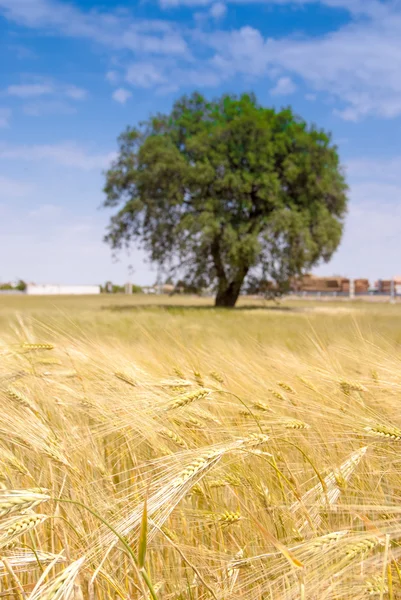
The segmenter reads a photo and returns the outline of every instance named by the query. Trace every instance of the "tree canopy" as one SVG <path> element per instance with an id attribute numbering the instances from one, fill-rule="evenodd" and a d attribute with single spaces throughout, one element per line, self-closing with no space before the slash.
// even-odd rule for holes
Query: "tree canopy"
<path id="1" fill-rule="evenodd" d="M 283 290 L 292 278 L 322 261 L 328 261 L 340 243 L 347 204 L 347 188 L 336 147 L 332 144 L 330 135 L 296 116 L 290 108 L 278 111 L 260 106 L 253 95 L 225 96 L 211 102 L 197 93 L 176 101 L 170 115 L 160 114 L 133 128 L 127 128 L 119 138 L 119 154 L 106 175 L 106 207 L 120 207 L 111 219 L 106 239 L 115 251 L 134 242 L 145 249 L 153 262 L 180 273 L 181 277 L 195 285 L 214 286 L 217 306 L 234 306 L 245 279 L 256 274 L 272 281 L 276 289 Z"/>

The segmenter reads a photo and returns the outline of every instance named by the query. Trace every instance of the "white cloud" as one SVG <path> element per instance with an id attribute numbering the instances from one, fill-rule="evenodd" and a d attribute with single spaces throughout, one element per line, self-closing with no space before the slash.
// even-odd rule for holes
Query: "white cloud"
<path id="1" fill-rule="evenodd" d="M 391 184 L 395 183 L 401 186 L 401 155 L 387 159 L 379 158 L 364 158 L 348 160 L 346 167 L 348 176 L 355 181 L 362 181 L 366 182 L 366 180 L 378 182 L 383 182 Z"/>
<path id="2" fill-rule="evenodd" d="M 400 274 L 401 268 L 399 258 L 401 251 L 401 185 L 381 184 L 372 180 L 368 183 L 351 185 L 350 196 L 351 200 L 342 243 L 339 249 L 329 264 L 323 265 L 317 270 L 317 274 L 328 275 L 336 273 L 351 277 L 368 277 L 372 283 L 379 278 L 386 279 Z"/>
<path id="3" fill-rule="evenodd" d="M 86 90 L 81 88 L 74 85 L 70 85 L 66 87 L 65 91 L 65 95 L 70 98 L 76 100 L 82 100 L 86 98 L 88 94 Z"/>
<path id="4" fill-rule="evenodd" d="M 33 188 L 31 184 L 4 176 L 0 175 L 0 203 L 7 203 L 10 199 L 15 198 L 23 197 L 30 193 Z"/>
<path id="5" fill-rule="evenodd" d="M 108 82 L 112 84 L 116 84 L 119 82 L 120 78 L 119 74 L 118 72 L 114 70 L 111 70 L 107 72 L 105 77 Z"/>
<path id="6" fill-rule="evenodd" d="M 35 97 L 54 93 L 54 89 L 51 85 L 47 84 L 41 84 L 29 84 L 11 85 L 6 89 L 6 93 L 11 96 L 15 96 L 20 98 L 24 98 Z"/>
<path id="7" fill-rule="evenodd" d="M 117 88 L 112 95 L 113 99 L 119 103 L 124 104 L 132 97 L 132 93 L 128 90 L 124 88 Z"/>
<path id="8" fill-rule="evenodd" d="M 9 19 L 19 24 L 29 27 L 45 29 L 53 33 L 73 37 L 90 39 L 100 44 L 116 49 L 127 49 L 139 52 L 146 52 L 158 54 L 173 54 L 184 55 L 188 53 L 188 47 L 183 37 L 171 22 L 156 20 L 144 20 L 130 18 L 127 11 L 103 12 L 99 10 L 94 10 L 85 12 L 72 4 L 55 0 L 0 0 L 0 11 Z"/>
<path id="9" fill-rule="evenodd" d="M 107 168 L 115 157 L 115 153 L 101 154 L 93 154 L 88 151 L 77 144 L 70 142 L 65 143 L 44 145 L 27 145 L 15 146 L 4 144 L 0 144 L 0 159 L 31 161 L 50 161 L 61 166 L 85 170 L 98 170 Z"/>
<path id="10" fill-rule="evenodd" d="M 129 280 L 144 285 L 154 283 L 155 274 L 147 263 L 145 254 L 140 249 L 133 249 L 132 257 L 122 253 L 118 262 L 113 260 L 110 248 L 102 240 L 108 220 L 108 215 L 98 213 L 95 217 L 87 212 L 76 215 L 66 210 L 56 211 L 57 207 L 38 206 L 30 212 L 6 206 L 6 224 L 0 220 L 0 254 L 7 257 L 7 261 L 3 261 L 1 273 L 2 280 L 13 280 L 17 275 L 27 281 L 36 283 L 99 284 L 109 280 L 122 284 Z M 78 199 L 83 206 L 87 201 L 87 197 Z M 129 275 L 131 263 L 134 270 L 133 275 Z"/>
<path id="11" fill-rule="evenodd" d="M 11 110 L 8 108 L 1 108 L 0 106 L 0 128 L 5 128 L 9 126 L 9 122 L 11 117 Z"/>
<path id="12" fill-rule="evenodd" d="M 127 9 L 106 12 L 101 10 L 86 11 L 73 4 L 54 0 L 0 0 L 0 11 L 8 18 L 24 26 L 40 28 L 54 34 L 89 39 L 117 51 L 128 50 L 140 55 L 136 65 L 128 69 L 127 82 L 140 87 L 176 88 L 190 85 L 213 86 L 238 75 L 247 79 L 261 77 L 302 78 L 310 87 L 310 93 L 324 92 L 338 103 L 333 109 L 340 118 L 354 121 L 371 115 L 390 118 L 401 114 L 401 79 L 399 75 L 401 67 L 401 7 L 399 2 L 382 2 L 378 0 L 320 0 L 327 7 L 347 9 L 353 18 L 351 22 L 338 30 L 322 36 L 306 37 L 299 36 L 264 39 L 259 30 L 248 26 L 235 31 L 208 31 L 201 28 L 190 29 L 171 21 L 134 19 Z M 173 5 L 185 4 L 207 8 L 204 14 L 218 18 L 223 15 L 225 4 L 220 0 L 164 0 L 164 4 Z M 319 0 L 227 0 L 232 3 L 262 2 L 266 4 L 292 5 L 295 9 Z M 117 72 L 112 70 L 106 77 L 116 86 L 118 79 Z M 173 65 L 159 65 L 160 60 L 169 56 L 174 60 Z M 85 93 L 73 92 L 74 98 L 83 97 Z M 195 80 L 194 73 L 201 73 L 199 83 Z M 42 85 L 36 82 L 33 86 L 39 91 Z M 154 55 L 160 58 L 155 64 Z"/>
<path id="13" fill-rule="evenodd" d="M 343 239 L 340 247 L 329 264 L 323 265 L 316 271 L 320 274 L 327 275 L 338 273 L 352 277 L 367 277 L 373 282 L 379 278 L 389 278 L 401 273 L 399 258 L 401 251 L 401 155 L 388 160 L 382 159 L 361 158 L 348 161 L 346 165 L 347 177 L 351 182 L 349 194 L 350 201 Z"/>
<path id="14" fill-rule="evenodd" d="M 20 99 L 39 98 L 46 96 L 53 96 L 58 99 L 47 103 L 48 108 L 47 112 L 61 113 L 76 112 L 59 99 L 63 98 L 74 100 L 83 100 L 88 96 L 87 91 L 75 85 L 60 83 L 50 79 L 37 76 L 30 76 L 28 81 L 20 84 L 14 84 L 7 87 L 5 92 L 8 96 L 12 96 Z M 32 114 L 36 116 L 38 112 L 46 112 L 45 103 L 42 102 L 29 105 L 25 111 L 26 114 Z"/>
<path id="15" fill-rule="evenodd" d="M 65 102 L 61 101 L 46 101 L 42 101 L 32 102 L 23 106 L 23 111 L 26 115 L 31 116 L 37 117 L 50 115 L 57 114 L 63 115 L 74 114 L 77 112 L 76 108 Z"/>
<path id="16" fill-rule="evenodd" d="M 126 78 L 127 82 L 138 87 L 149 88 L 155 85 L 163 84 L 167 81 L 160 70 L 153 64 L 149 62 L 139 62 L 134 64 L 133 64 L 127 69 Z"/>
<path id="17" fill-rule="evenodd" d="M 214 19 L 219 19 L 223 17 L 226 13 L 227 9 L 225 4 L 221 2 L 217 2 L 211 5 L 209 12 L 210 14 Z"/>
<path id="18" fill-rule="evenodd" d="M 37 219 L 47 219 L 57 217 L 61 214 L 62 210 L 60 206 L 52 204 L 42 204 L 36 208 L 29 211 L 29 217 Z"/>
<path id="19" fill-rule="evenodd" d="M 379 0 L 226 0 L 234 4 L 255 4 L 276 5 L 290 5 L 301 10 L 306 4 L 321 4 L 333 8 L 341 8 L 346 10 L 353 15 L 358 16 L 367 16 L 376 17 L 381 16 L 388 11 L 388 7 Z M 160 4 L 163 8 L 171 8 L 183 5 L 185 6 L 196 7 L 211 5 L 215 0 L 159 0 Z"/>
<path id="20" fill-rule="evenodd" d="M 297 88 L 293 81 L 288 77 L 281 77 L 277 82 L 274 88 L 270 90 L 270 94 L 279 96 L 280 95 L 289 95 L 295 92 Z"/>
<path id="21" fill-rule="evenodd" d="M 23 60 L 29 59 L 30 60 L 37 58 L 37 56 L 33 50 L 25 46 L 18 44 L 10 44 L 8 47 L 10 50 L 18 59 Z"/>
<path id="22" fill-rule="evenodd" d="M 370 115 L 391 118 L 401 114 L 401 79 L 399 75 L 401 68 L 401 5 L 382 5 L 383 11 L 376 3 L 370 12 L 375 18 L 356 20 L 336 31 L 323 36 L 310 38 L 304 37 L 264 38 L 258 30 L 248 26 L 232 32 L 213 32 L 205 42 L 217 49 L 212 64 L 224 74 L 260 77 L 271 74 L 271 69 L 279 69 L 281 76 L 290 77 L 294 75 L 303 79 L 311 88 L 311 92 L 324 92 L 342 103 L 342 108 L 336 107 L 337 114 L 346 120 L 356 120 Z M 341 4 L 333 1 L 331 5 Z"/>

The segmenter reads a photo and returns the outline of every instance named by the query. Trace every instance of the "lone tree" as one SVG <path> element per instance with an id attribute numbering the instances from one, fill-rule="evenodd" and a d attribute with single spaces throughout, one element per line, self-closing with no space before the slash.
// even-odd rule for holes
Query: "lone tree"
<path id="1" fill-rule="evenodd" d="M 112 218 L 105 238 L 115 251 L 135 241 L 148 252 L 152 261 L 176 271 L 196 286 L 200 283 L 216 287 L 216 306 L 234 307 L 245 278 L 257 274 L 272 281 L 276 290 L 285 291 L 291 279 L 322 261 L 328 261 L 340 243 L 347 203 L 347 187 L 339 162 L 336 146 L 332 144 L 330 134 L 307 124 L 288 109 L 277 112 L 260 106 L 253 95 L 225 96 L 211 103 L 197 93 L 176 102 L 170 115 L 158 115 L 137 127 L 127 129 L 119 138 L 119 155 L 106 175 L 106 208 L 122 205 Z"/>

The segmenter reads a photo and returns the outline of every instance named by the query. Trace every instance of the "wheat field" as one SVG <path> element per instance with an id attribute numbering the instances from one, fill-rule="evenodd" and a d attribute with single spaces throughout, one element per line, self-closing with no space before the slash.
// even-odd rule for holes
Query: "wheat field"
<path id="1" fill-rule="evenodd" d="M 237 311 L 214 310 L 209 299 L 99 297 L 87 298 L 0 297 L 0 410 L 0 597 L 28 600 L 75 599 L 260 600 L 401 598 L 401 307 L 382 304 L 315 302 L 284 302 L 278 306 L 242 300 Z"/>

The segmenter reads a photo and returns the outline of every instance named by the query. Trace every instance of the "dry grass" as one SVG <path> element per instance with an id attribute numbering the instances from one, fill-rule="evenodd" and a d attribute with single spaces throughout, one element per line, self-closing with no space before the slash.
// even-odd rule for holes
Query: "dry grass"
<path id="1" fill-rule="evenodd" d="M 1 299 L 0 442 L 0 596 L 6 598 L 91 600 L 153 598 L 173 600 L 230 599 L 263 600 L 379 598 L 401 598 L 401 430 L 400 307 L 353 304 L 351 310 L 325 313 L 321 306 L 286 303 L 281 310 L 249 308 L 232 312 L 178 306 L 144 307 L 141 299 L 113 298 L 119 309 L 109 307 L 110 299 L 17 299 Z"/>

